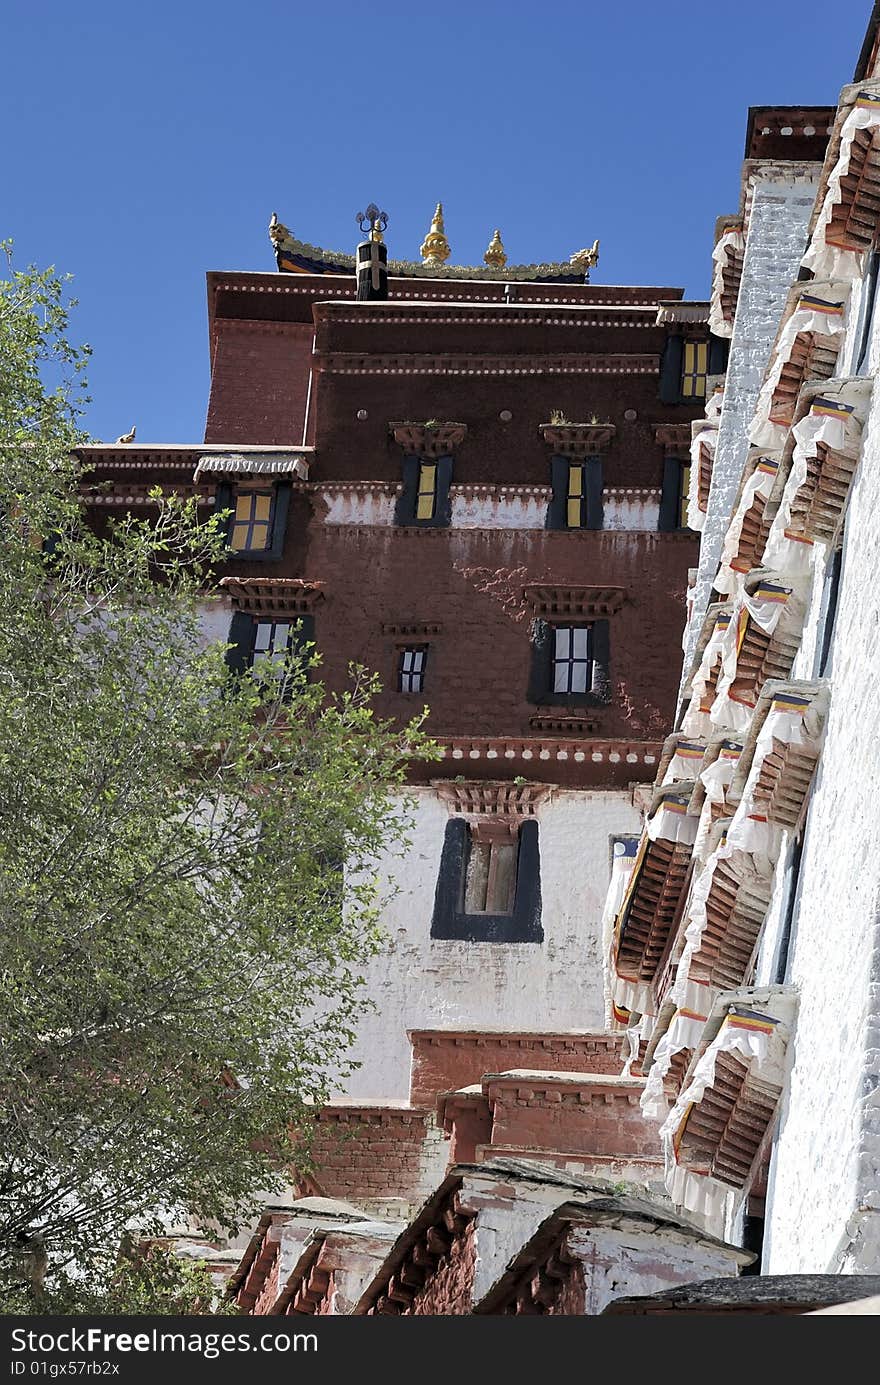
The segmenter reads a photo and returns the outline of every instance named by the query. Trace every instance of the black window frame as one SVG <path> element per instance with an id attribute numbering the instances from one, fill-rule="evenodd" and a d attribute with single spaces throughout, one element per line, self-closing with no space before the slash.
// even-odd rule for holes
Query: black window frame
<path id="1" fill-rule="evenodd" d="M 692 463 L 691 458 L 669 457 L 664 460 L 664 465 L 658 526 L 658 532 L 681 532 L 696 533 L 686 523 L 682 523 L 682 518 L 686 518 L 686 508 Z"/>
<path id="2" fill-rule="evenodd" d="M 430 932 L 432 940 L 470 942 L 540 944 L 544 939 L 541 915 L 540 849 L 538 823 L 533 818 L 522 821 L 517 834 L 516 879 L 512 912 L 504 914 L 483 912 L 467 913 L 464 908 L 465 889 L 470 846 L 470 825 L 464 817 L 454 817 L 447 822 L 439 869 Z"/>
<path id="3" fill-rule="evenodd" d="M 276 619 L 269 621 L 261 618 L 264 613 L 254 613 L 235 610 L 233 614 L 227 639 L 226 663 L 233 673 L 240 674 L 253 667 L 257 656 L 255 651 L 257 628 L 258 624 L 279 624 L 288 623 L 290 627 L 290 641 L 288 647 L 302 648 L 306 644 L 315 643 L 315 622 L 312 614 L 293 614 L 288 619 L 279 614 Z"/>
<path id="4" fill-rule="evenodd" d="M 398 650 L 397 669 L 397 691 L 404 695 L 421 694 L 424 690 L 424 684 L 429 646 L 425 644 L 399 646 Z M 406 668 L 407 656 L 414 656 L 421 655 L 421 660 L 418 668 Z M 406 679 L 410 679 L 410 687 L 405 687 L 404 683 Z M 418 686 L 412 686 L 412 681 L 417 678 Z"/>
<path id="5" fill-rule="evenodd" d="M 601 530 L 604 524 L 602 460 L 598 457 L 584 457 L 574 458 L 555 455 L 551 458 L 551 498 L 548 508 L 545 527 L 549 529 L 573 531 L 584 530 L 594 531 Z M 581 504 L 582 523 L 576 525 L 570 525 L 568 511 L 571 471 L 574 466 L 582 469 L 583 478 Z"/>
<path id="6" fill-rule="evenodd" d="M 667 337 L 661 357 L 658 390 L 660 401 L 668 404 L 693 406 L 706 403 L 708 397 L 708 381 L 710 377 L 725 374 L 729 350 L 729 340 L 709 332 L 704 337 L 698 334 L 671 331 Z M 685 343 L 705 342 L 707 346 L 707 387 L 705 396 L 683 394 Z"/>
<path id="7" fill-rule="evenodd" d="M 611 686 L 609 621 L 604 618 L 589 618 L 551 621 L 538 616 L 533 622 L 531 633 L 531 665 L 526 695 L 527 701 L 537 706 L 582 707 L 608 705 L 611 700 Z M 586 690 L 582 692 L 556 692 L 555 687 L 555 631 L 559 628 L 588 628 L 590 632 L 588 643 L 591 668 Z"/>
<path id="8" fill-rule="evenodd" d="M 451 520 L 451 503 L 450 488 L 453 470 L 453 457 L 449 455 L 435 458 L 409 455 L 403 458 L 402 473 L 402 489 L 395 507 L 395 524 L 399 526 L 426 528 L 448 527 Z M 419 518 L 417 514 L 421 481 L 422 467 L 427 465 L 436 467 L 433 512 L 430 518 Z"/>

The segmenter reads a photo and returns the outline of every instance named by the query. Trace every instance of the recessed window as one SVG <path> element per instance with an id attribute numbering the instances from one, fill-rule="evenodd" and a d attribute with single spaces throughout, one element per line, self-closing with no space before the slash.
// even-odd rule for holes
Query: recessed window
<path id="1" fill-rule="evenodd" d="M 421 693 L 424 685 L 424 677 L 427 655 L 427 645 L 406 647 L 400 651 L 398 666 L 398 691 L 405 693 Z"/>
<path id="2" fill-rule="evenodd" d="M 528 820 L 519 825 L 501 821 L 469 822 L 458 816 L 448 822 L 441 857 L 430 933 L 434 939 L 492 943 L 542 943 L 540 862 L 537 820 Z"/>
<path id="3" fill-rule="evenodd" d="M 495 841 L 477 840 L 472 833 L 469 847 L 464 886 L 464 913 L 469 914 L 512 914 L 514 905 L 517 867 L 517 841 L 508 834 L 505 840 Z"/>
<path id="4" fill-rule="evenodd" d="M 230 534 L 230 547 L 237 552 L 264 552 L 271 546 L 273 498 L 273 491 L 241 490 L 236 495 Z"/>
<path id="5" fill-rule="evenodd" d="M 707 341 L 699 341 L 685 340 L 683 344 L 681 392 L 682 399 L 704 399 L 706 395 L 706 385 L 708 370 L 708 361 L 709 345 Z"/>
<path id="6" fill-rule="evenodd" d="M 420 463 L 416 509 L 416 519 L 421 520 L 428 520 L 434 518 L 436 507 L 437 485 L 437 463 Z"/>
<path id="7" fill-rule="evenodd" d="M 592 676 L 591 632 L 589 625 L 579 626 L 555 626 L 554 633 L 552 680 L 552 692 L 562 694 L 568 693 L 583 694 L 591 688 Z"/>

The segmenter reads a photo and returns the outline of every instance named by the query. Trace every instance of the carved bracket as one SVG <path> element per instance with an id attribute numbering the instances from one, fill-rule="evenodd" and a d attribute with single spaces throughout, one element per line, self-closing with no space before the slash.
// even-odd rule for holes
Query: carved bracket
<path id="1" fill-rule="evenodd" d="M 556 455 L 578 457 L 597 455 L 608 446 L 616 431 L 614 425 L 609 423 L 567 423 L 563 424 L 549 423 L 539 425 L 539 433 Z"/>
<path id="2" fill-rule="evenodd" d="M 457 447 L 461 445 L 467 433 L 467 425 L 455 422 L 440 422 L 436 424 L 405 422 L 391 422 L 388 426 L 390 434 L 407 455 L 421 456 L 431 458 L 451 455 Z"/>

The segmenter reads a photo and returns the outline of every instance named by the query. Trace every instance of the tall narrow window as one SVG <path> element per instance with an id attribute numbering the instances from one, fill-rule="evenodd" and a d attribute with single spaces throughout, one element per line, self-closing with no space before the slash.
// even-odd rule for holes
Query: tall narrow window
<path id="1" fill-rule="evenodd" d="M 425 670 L 427 654 L 427 645 L 404 648 L 400 652 L 398 671 L 398 691 L 406 693 L 419 693 L 423 691 Z"/>
<path id="2" fill-rule="evenodd" d="M 679 475 L 678 522 L 678 528 L 688 528 L 689 492 L 690 488 L 691 468 L 690 462 L 682 462 Z"/>
<path id="3" fill-rule="evenodd" d="M 428 520 L 434 518 L 436 506 L 437 482 L 437 464 L 432 462 L 424 462 L 420 464 L 416 510 L 416 519 L 421 520 Z"/>
<path id="4" fill-rule="evenodd" d="M 707 341 L 697 341 L 685 340 L 683 346 L 681 393 L 683 399 L 704 399 L 706 395 L 706 382 L 708 371 L 708 363 L 709 345 Z"/>
<path id="5" fill-rule="evenodd" d="M 553 692 L 558 693 L 586 693 L 591 686 L 592 676 L 591 633 L 589 626 L 555 626 L 554 631 L 553 672 Z"/>
<path id="6" fill-rule="evenodd" d="M 862 282 L 862 293 L 855 351 L 854 372 L 858 375 L 866 375 L 869 371 L 870 348 L 874 322 L 877 298 L 878 274 L 880 270 L 880 252 L 875 250 L 870 257 L 867 270 Z"/>
<path id="7" fill-rule="evenodd" d="M 571 528 L 584 526 L 586 522 L 585 469 L 583 463 L 572 461 L 569 465 L 567 495 L 566 524 Z"/>
<path id="8" fill-rule="evenodd" d="M 230 547 L 237 552 L 257 551 L 263 552 L 271 546 L 273 495 L 272 491 L 240 490 L 236 497 L 230 536 Z"/>

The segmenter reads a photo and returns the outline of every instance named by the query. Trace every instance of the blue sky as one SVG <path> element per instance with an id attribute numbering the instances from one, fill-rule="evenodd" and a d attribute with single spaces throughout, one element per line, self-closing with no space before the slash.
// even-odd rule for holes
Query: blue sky
<path id="1" fill-rule="evenodd" d="M 0 236 L 14 236 L 18 262 L 51 263 L 75 275 L 77 337 L 92 344 L 90 430 L 109 441 L 136 422 L 139 441 L 196 442 L 203 434 L 208 385 L 205 270 L 275 270 L 266 228 L 273 209 L 300 239 L 351 252 L 358 238 L 354 215 L 372 199 L 389 212 L 389 254 L 414 259 L 437 199 L 443 199 L 454 263 L 478 263 L 496 224 L 514 263 L 562 259 L 599 236 L 602 254 L 593 282 L 681 285 L 689 296 L 707 295 L 714 218 L 737 207 L 747 107 L 754 104 L 835 104 L 841 86 L 850 81 L 869 14 L 870 0 L 755 0 L 708 4 L 689 0 L 545 0 L 544 4 L 342 0 L 329 3 L 154 0 L 150 4 L 6 0 L 0 22 L 4 59 L 0 106 L 4 135 Z"/>

